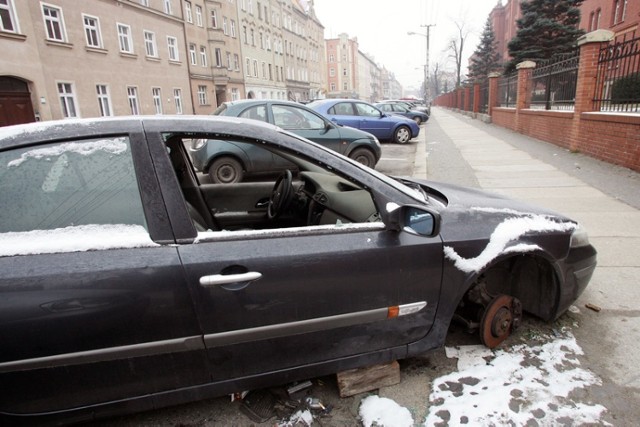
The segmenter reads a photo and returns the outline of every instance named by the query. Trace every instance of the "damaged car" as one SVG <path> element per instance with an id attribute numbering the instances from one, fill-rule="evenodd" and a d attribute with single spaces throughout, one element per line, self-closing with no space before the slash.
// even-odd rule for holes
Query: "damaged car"
<path id="1" fill-rule="evenodd" d="M 514 331 L 525 312 L 551 322 L 565 312 L 586 287 L 596 266 L 596 253 L 585 231 L 575 222 L 559 214 L 496 195 L 446 184 L 386 176 L 338 153 L 272 125 L 242 118 L 187 116 L 140 116 L 46 122 L 0 129 L 0 390 L 0 424 L 83 422 L 116 414 L 140 411 L 330 374 L 340 371 L 409 357 L 443 347 L 450 323 L 456 318 L 475 328 L 483 344 L 495 348 Z M 295 165 L 296 171 L 285 170 L 273 181 L 210 184 L 193 166 L 189 149 L 194 139 L 255 144 Z"/>

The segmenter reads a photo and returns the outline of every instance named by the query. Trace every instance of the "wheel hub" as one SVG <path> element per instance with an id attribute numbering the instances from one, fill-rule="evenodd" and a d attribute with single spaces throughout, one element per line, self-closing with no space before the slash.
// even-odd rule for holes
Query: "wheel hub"
<path id="1" fill-rule="evenodd" d="M 483 344 L 490 348 L 495 348 L 501 343 L 519 326 L 522 316 L 522 309 L 520 301 L 510 296 L 504 295 L 497 295 L 487 306 L 481 320 L 479 330 L 481 340 Z"/>

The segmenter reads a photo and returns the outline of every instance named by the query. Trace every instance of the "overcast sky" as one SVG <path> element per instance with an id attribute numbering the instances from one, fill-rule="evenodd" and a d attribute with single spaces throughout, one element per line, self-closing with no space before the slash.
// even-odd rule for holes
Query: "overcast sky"
<path id="1" fill-rule="evenodd" d="M 462 54 L 466 60 L 476 48 L 485 22 L 492 8 L 497 4 L 497 0 L 314 0 L 317 17 L 325 28 L 325 38 L 334 38 L 345 31 L 350 38 L 357 37 L 360 50 L 372 56 L 377 63 L 384 66 L 395 74 L 398 81 L 406 88 L 419 86 L 423 80 L 426 57 L 426 37 L 406 34 L 410 31 L 426 34 L 426 29 L 423 25 L 436 25 L 430 28 L 429 63 L 431 70 L 435 63 L 447 64 L 451 70 L 455 69 L 453 59 L 447 59 L 446 47 L 450 38 L 458 32 L 453 22 L 466 22 L 467 27 L 472 30 Z"/>

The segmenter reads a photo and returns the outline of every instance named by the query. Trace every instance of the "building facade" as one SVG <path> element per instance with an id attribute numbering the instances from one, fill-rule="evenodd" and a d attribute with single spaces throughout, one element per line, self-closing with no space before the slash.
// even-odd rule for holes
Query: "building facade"
<path id="1" fill-rule="evenodd" d="M 52 0 L 48 2 L 5 1 L 0 9 L 2 21 L 0 32 L 0 46 L 4 53 L 0 59 L 0 125 L 65 118 L 142 114 L 195 113 L 190 94 L 191 86 L 185 46 L 185 34 L 179 0 L 147 1 L 94 1 L 89 5 L 71 0 Z"/>
<path id="2" fill-rule="evenodd" d="M 326 48 L 328 76 L 327 75 L 328 88 L 327 97 L 332 98 L 359 98 L 358 58 L 358 45 L 357 38 L 350 39 L 347 33 L 340 33 L 338 38 L 325 40 Z"/>
<path id="3" fill-rule="evenodd" d="M 638 29 L 640 22 L 640 2 L 636 0 L 585 0 L 581 6 L 581 18 L 580 27 L 587 32 L 594 31 L 598 29 L 606 29 L 614 32 L 616 39 L 631 39 L 640 36 Z"/>

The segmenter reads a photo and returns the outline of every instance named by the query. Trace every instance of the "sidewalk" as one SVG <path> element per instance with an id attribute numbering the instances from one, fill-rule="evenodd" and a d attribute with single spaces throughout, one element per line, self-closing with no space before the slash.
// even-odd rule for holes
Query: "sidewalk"
<path id="1" fill-rule="evenodd" d="M 640 415 L 637 403 L 640 399 L 640 277 L 640 210 L 607 194 L 616 194 L 616 186 L 631 204 L 637 203 L 633 196 L 640 193 L 638 174 L 627 170 L 611 178 L 611 191 L 603 192 L 584 182 L 587 178 L 591 180 L 603 170 L 595 171 L 598 167 L 615 175 L 613 166 L 591 166 L 592 161 L 574 162 L 573 155 L 558 147 L 522 136 L 441 108 L 434 108 L 426 129 L 426 137 L 421 137 L 416 151 L 415 176 L 435 180 L 474 186 L 553 209 L 580 222 L 589 233 L 591 241 L 598 251 L 598 266 L 590 284 L 577 303 L 579 324 L 573 331 L 584 352 L 583 366 L 597 374 L 603 380 L 602 403 L 614 414 L 626 414 L 623 418 L 631 421 L 630 414 Z M 599 312 L 584 308 L 587 303 L 601 307 Z M 561 156 L 569 160 L 544 161 L 539 158 L 554 159 Z M 462 182 L 450 179 L 454 169 Z M 574 167 L 578 173 L 566 173 Z M 584 176 L 585 180 L 577 178 L 575 174 Z M 561 169 L 553 164 L 564 165 Z"/>

